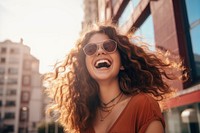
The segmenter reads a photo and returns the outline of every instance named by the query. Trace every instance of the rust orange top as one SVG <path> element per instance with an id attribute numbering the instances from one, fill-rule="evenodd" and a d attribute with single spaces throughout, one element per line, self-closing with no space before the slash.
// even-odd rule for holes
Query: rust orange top
<path id="1" fill-rule="evenodd" d="M 107 133 L 144 133 L 151 122 L 155 120 L 161 121 L 161 122 L 165 128 L 165 124 L 159 105 L 156 100 L 155 100 L 150 96 L 147 94 L 141 93 L 133 96 L 132 97 L 128 103 L 125 108 L 112 126 L 109 130 L 109 132 Z M 95 133 L 94 129 L 91 125 L 86 131 L 82 132 L 83 133 Z"/>

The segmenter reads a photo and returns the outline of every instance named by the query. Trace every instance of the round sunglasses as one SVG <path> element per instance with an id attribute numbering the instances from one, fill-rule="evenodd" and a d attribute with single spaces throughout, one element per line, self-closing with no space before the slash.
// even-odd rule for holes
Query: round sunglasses
<path id="1" fill-rule="evenodd" d="M 117 47 L 117 42 L 113 40 L 109 39 L 110 40 L 106 40 L 102 42 L 94 43 L 90 43 L 86 44 L 83 48 L 84 53 L 89 56 L 91 56 L 95 54 L 99 48 L 100 47 L 105 51 L 108 53 L 112 53 L 116 51 Z"/>

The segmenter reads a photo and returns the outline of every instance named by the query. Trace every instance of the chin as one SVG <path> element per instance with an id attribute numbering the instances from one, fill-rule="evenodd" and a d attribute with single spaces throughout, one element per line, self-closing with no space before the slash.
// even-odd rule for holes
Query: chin
<path id="1" fill-rule="evenodd" d="M 110 76 L 107 74 L 105 75 L 100 75 L 93 77 L 96 81 L 109 81 L 115 79 L 117 79 L 117 76 Z"/>

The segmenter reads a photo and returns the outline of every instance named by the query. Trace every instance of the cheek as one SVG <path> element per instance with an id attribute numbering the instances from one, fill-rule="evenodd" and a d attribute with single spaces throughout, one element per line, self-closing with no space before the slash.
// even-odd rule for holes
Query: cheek
<path id="1" fill-rule="evenodd" d="M 115 57 L 116 62 L 117 60 L 117 66 L 121 67 L 122 63 L 121 65 L 121 58 L 119 53 L 118 51 Z"/>
<path id="2" fill-rule="evenodd" d="M 86 57 L 85 60 L 85 62 L 87 69 L 89 72 L 90 74 L 92 67 L 92 62 L 91 64 L 92 60 L 90 58 Z"/>

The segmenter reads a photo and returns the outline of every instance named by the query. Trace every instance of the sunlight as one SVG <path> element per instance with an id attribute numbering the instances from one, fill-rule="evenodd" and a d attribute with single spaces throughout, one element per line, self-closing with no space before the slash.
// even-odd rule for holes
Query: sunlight
<path id="1" fill-rule="evenodd" d="M 20 39 L 23 38 L 23 42 L 31 48 L 31 52 L 33 56 L 40 60 L 40 73 L 48 72 L 51 68 L 51 64 L 52 66 L 56 61 L 65 56 L 68 51 L 72 48 L 81 30 L 81 24 L 83 16 L 82 2 L 81 0 L 73 1 L 60 0 L 59 2 L 55 0 L 28 0 L 30 1 L 24 0 L 18 0 L 14 1 L 0 1 L 0 14 L 1 18 L 0 27 L 0 41 L 4 41 L 4 40 L 8 39 L 14 42 L 20 42 Z"/>

